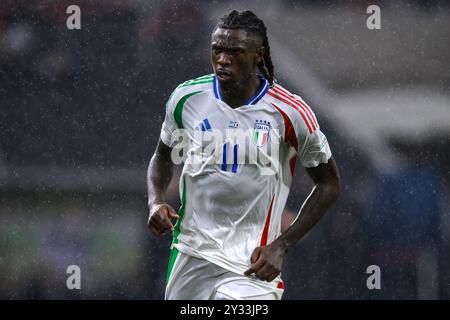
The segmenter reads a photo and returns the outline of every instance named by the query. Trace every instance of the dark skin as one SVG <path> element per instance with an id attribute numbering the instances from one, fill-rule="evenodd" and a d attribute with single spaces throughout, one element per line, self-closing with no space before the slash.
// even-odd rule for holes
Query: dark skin
<path id="1" fill-rule="evenodd" d="M 168 187 L 173 176 L 173 169 L 174 165 L 171 159 L 171 155 L 172 149 L 167 146 L 160 140 L 159 141 L 156 150 L 149 164 L 147 175 L 148 205 L 150 212 L 149 214 L 148 225 L 153 234 L 160 238 L 169 230 L 174 231 L 174 225 L 170 219 L 179 219 L 177 212 L 166 202 L 165 195 Z"/>
<path id="2" fill-rule="evenodd" d="M 223 99 L 230 107 L 235 108 L 241 106 L 254 96 L 261 85 L 261 80 L 257 77 L 256 72 L 257 64 L 262 61 L 263 52 L 262 49 L 262 42 L 259 36 L 253 33 L 238 29 L 229 30 L 227 29 L 217 28 L 213 33 L 211 47 L 211 60 L 214 72 L 216 74 L 220 84 L 221 92 Z"/>
<path id="3" fill-rule="evenodd" d="M 327 211 L 336 201 L 341 191 L 339 173 L 334 159 L 330 158 L 328 162 L 313 168 L 307 168 L 306 171 L 314 183 L 313 189 L 309 196 L 304 203 L 296 219 L 289 228 L 270 244 L 263 247 L 257 247 L 254 251 L 251 257 L 251 267 L 245 272 L 245 276 L 254 273 L 260 280 L 272 281 L 279 275 L 282 269 L 283 259 L 290 249 L 294 247 L 318 222 Z"/>
<path id="4" fill-rule="evenodd" d="M 254 273 L 257 278 L 266 281 L 272 281 L 281 273 L 284 257 L 318 222 L 327 211 L 336 201 L 341 191 L 339 173 L 334 159 L 330 158 L 327 163 L 323 163 L 314 168 L 307 168 L 306 171 L 314 183 L 314 186 L 311 193 L 304 203 L 297 218 L 290 227 L 269 245 L 255 248 L 250 258 L 251 266 L 244 274 L 248 276 Z M 261 84 L 256 74 L 257 63 L 261 61 L 263 54 L 262 41 L 258 36 L 243 30 L 230 30 L 218 28 L 213 32 L 212 41 L 211 59 L 214 71 L 220 83 L 223 100 L 232 108 L 240 107 L 256 93 Z M 170 230 L 174 231 L 174 220 L 180 219 L 175 210 L 166 202 L 165 195 L 173 174 L 173 163 L 171 159 L 172 149 L 159 141 L 155 152 L 148 167 L 147 177 L 149 214 L 148 227 L 156 236 L 161 237 Z"/>

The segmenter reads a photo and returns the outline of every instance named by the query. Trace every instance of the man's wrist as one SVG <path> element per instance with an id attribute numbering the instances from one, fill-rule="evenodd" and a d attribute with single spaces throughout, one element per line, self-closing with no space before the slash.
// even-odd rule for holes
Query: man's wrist
<path id="1" fill-rule="evenodd" d="M 160 205 L 166 203 L 164 199 L 158 198 L 154 198 L 156 199 L 152 199 L 148 201 L 148 208 L 151 209 L 156 205 Z"/>
<path id="2" fill-rule="evenodd" d="M 284 255 L 286 255 L 293 245 L 291 241 L 285 237 L 281 236 L 272 243 L 276 246 L 282 251 Z"/>

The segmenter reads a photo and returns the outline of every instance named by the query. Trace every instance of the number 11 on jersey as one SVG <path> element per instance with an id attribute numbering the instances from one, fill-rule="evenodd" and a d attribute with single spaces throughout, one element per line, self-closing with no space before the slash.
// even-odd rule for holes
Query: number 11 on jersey
<path id="1" fill-rule="evenodd" d="M 238 159 L 238 144 L 234 144 L 233 149 L 233 163 L 231 167 L 231 171 L 232 173 L 236 173 L 237 171 L 238 163 L 237 165 Z M 227 171 L 227 161 L 228 145 L 231 145 L 231 143 L 226 142 L 223 146 L 223 154 L 222 171 Z"/>

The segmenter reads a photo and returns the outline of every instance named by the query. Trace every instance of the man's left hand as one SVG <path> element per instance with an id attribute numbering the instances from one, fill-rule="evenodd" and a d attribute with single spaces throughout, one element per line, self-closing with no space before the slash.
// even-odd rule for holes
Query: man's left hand
<path id="1" fill-rule="evenodd" d="M 257 247 L 253 252 L 251 259 L 251 267 L 246 271 L 245 271 L 244 275 L 248 276 L 254 273 L 256 277 L 264 281 L 272 282 L 281 272 L 285 252 L 284 248 L 275 242 L 273 243 L 267 246 Z"/>

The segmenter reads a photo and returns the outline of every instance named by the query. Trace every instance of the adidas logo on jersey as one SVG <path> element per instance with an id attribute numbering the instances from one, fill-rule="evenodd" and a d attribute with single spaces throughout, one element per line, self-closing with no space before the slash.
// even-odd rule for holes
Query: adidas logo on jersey
<path id="1" fill-rule="evenodd" d="M 206 131 L 212 131 L 212 129 L 208 119 L 206 117 L 205 119 L 198 123 L 198 125 L 194 127 L 195 130 Z"/>

